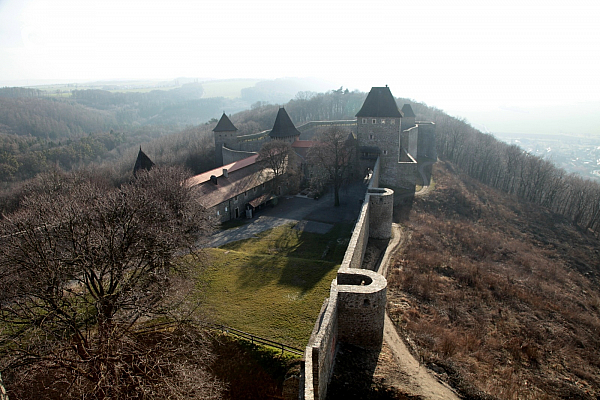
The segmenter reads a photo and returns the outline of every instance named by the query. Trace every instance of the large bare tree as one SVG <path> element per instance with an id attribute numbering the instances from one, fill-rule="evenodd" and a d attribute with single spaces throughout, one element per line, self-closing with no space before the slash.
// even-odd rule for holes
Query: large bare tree
<path id="1" fill-rule="evenodd" d="M 32 396 L 43 399 L 45 390 L 61 393 L 62 398 L 150 398 L 169 393 L 169 398 L 187 398 L 192 393 L 214 399 L 216 384 L 199 363 L 190 359 L 189 354 L 202 354 L 198 332 L 176 324 L 159 330 L 148 330 L 146 324 L 159 314 L 165 322 L 164 300 L 181 268 L 177 257 L 184 248 L 192 251 L 198 237 L 204 236 L 209 228 L 205 211 L 195 202 L 190 189 L 182 184 L 188 175 L 180 168 L 157 168 L 141 172 L 130 182 L 115 190 L 101 180 L 77 174 L 45 174 L 23 200 L 20 210 L 0 221 L 0 360 L 0 370 L 8 371 L 29 370 L 20 378 L 37 377 Z M 199 381 L 194 383 L 188 377 L 198 375 Z M 42 385 L 45 377 L 53 382 Z M 191 347 L 182 350 L 182 342 Z"/>
<path id="2" fill-rule="evenodd" d="M 319 176 L 323 176 L 322 171 L 329 182 L 331 182 L 334 190 L 334 206 L 340 206 L 339 192 L 342 184 L 348 180 L 356 166 L 356 161 L 357 143 L 351 132 L 342 128 L 333 126 L 317 136 L 315 144 L 311 148 L 308 154 L 308 159 L 313 169 L 313 174 Z"/>
<path id="3" fill-rule="evenodd" d="M 290 143 L 280 140 L 272 140 L 264 144 L 259 151 L 257 161 L 262 163 L 273 171 L 273 192 L 277 194 L 277 190 L 282 175 L 289 169 L 290 165 L 293 161 L 293 151 Z"/>

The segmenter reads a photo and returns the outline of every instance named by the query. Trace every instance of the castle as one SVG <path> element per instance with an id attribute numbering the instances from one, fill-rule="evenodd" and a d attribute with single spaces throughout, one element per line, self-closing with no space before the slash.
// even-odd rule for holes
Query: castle
<path id="1" fill-rule="evenodd" d="M 334 126 L 349 130 L 356 138 L 358 143 L 360 168 L 370 171 L 368 189 L 347 250 L 336 278 L 331 284 L 330 295 L 324 302 L 305 350 L 304 358 L 299 377 L 288 379 L 284 385 L 285 399 L 321 400 L 326 397 L 328 385 L 332 375 L 338 349 L 341 343 L 376 349 L 382 344 L 386 304 L 387 280 L 377 272 L 361 269 L 369 238 L 386 240 L 391 238 L 394 191 L 390 188 L 415 187 L 419 161 L 437 158 L 435 143 L 435 125 L 431 122 L 418 122 L 411 106 L 407 104 L 399 109 L 389 87 L 372 87 L 354 121 L 329 121 L 311 122 L 296 128 L 283 108 L 279 109 L 273 130 L 245 136 L 236 135 L 237 130 L 224 113 L 214 130 L 217 161 L 222 163 L 248 160 L 263 143 L 269 140 L 284 140 L 290 142 L 294 150 L 301 156 L 311 145 L 313 137 Z"/>
<path id="2" fill-rule="evenodd" d="M 361 269 L 369 239 L 388 240 L 392 237 L 392 219 L 394 203 L 394 188 L 415 187 L 419 162 L 437 158 L 435 143 L 435 123 L 417 121 L 411 106 L 407 104 L 399 109 L 389 87 L 372 87 L 354 121 L 324 121 L 310 122 L 296 128 L 284 108 L 279 108 L 272 130 L 246 135 L 238 135 L 236 127 L 224 112 L 214 130 L 215 156 L 220 167 L 191 178 L 187 183 L 198 191 L 200 201 L 219 222 L 244 216 L 252 217 L 253 210 L 271 200 L 273 191 L 267 187 L 273 176 L 273 172 L 257 163 L 257 152 L 264 143 L 271 140 L 281 140 L 291 143 L 292 149 L 302 158 L 313 143 L 312 139 L 331 127 L 342 127 L 356 137 L 360 167 L 369 173 L 367 190 L 342 263 L 331 285 L 329 298 L 325 299 L 306 347 L 299 377 L 290 377 L 284 384 L 285 399 L 325 400 L 339 346 L 345 344 L 377 349 L 382 345 L 386 303 L 387 279 L 377 271 Z M 141 150 L 135 168 L 151 168 L 150 164 Z"/>
<path id="3" fill-rule="evenodd" d="M 418 121 L 409 103 L 404 105 L 400 110 L 388 86 L 372 88 L 356 116 L 356 120 L 342 121 L 320 121 L 310 122 L 296 128 L 284 108 L 280 108 L 272 129 L 249 135 L 237 135 L 237 129 L 224 112 L 214 131 L 215 155 L 218 165 L 224 165 L 256 154 L 262 144 L 270 140 L 285 140 L 292 144 L 292 148 L 302 156 L 302 149 L 310 147 L 312 139 L 320 133 L 334 125 L 348 130 L 356 136 L 359 147 L 359 157 L 361 170 L 373 169 L 376 158 L 380 159 L 381 176 L 380 181 L 383 186 L 398 188 L 414 186 L 416 181 L 418 161 L 426 158 L 437 159 L 435 143 L 435 123 Z"/>
<path id="4" fill-rule="evenodd" d="M 220 167 L 195 176 L 187 182 L 197 190 L 199 200 L 209 211 L 218 223 L 241 217 L 252 217 L 254 211 L 274 199 L 273 193 L 285 193 L 285 188 L 269 188 L 274 177 L 272 172 L 257 163 L 257 153 L 263 144 L 274 139 L 289 142 L 300 160 L 306 162 L 306 155 L 314 143 L 312 139 L 333 126 L 346 130 L 357 139 L 360 171 L 373 171 L 375 163 L 379 159 L 379 184 L 392 189 L 414 188 L 417 180 L 419 161 L 437 158 L 435 142 L 435 123 L 418 121 L 409 103 L 399 109 L 390 89 L 386 87 L 372 87 L 354 120 L 332 121 L 313 121 L 296 128 L 285 109 L 279 109 L 272 129 L 247 135 L 238 135 L 236 127 L 224 112 L 214 129 L 215 161 Z M 151 167 L 151 162 L 141 150 L 134 170 Z"/>

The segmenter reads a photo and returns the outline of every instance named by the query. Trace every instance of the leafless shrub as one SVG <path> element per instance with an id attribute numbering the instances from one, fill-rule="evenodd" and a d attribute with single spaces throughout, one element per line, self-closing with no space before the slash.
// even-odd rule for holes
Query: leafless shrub
<path id="1" fill-rule="evenodd" d="M 151 171 L 138 173 L 132 182 L 113 190 L 105 181 L 78 174 L 65 175 L 53 174 L 41 177 L 37 185 L 31 187 L 21 209 L 3 220 L 0 226 L 0 322 L 4 328 L 0 333 L 1 370 L 24 371 L 13 380 L 25 384 L 29 378 L 48 371 L 51 382 L 44 383 L 44 388 L 53 386 L 66 396 L 97 398 L 153 398 L 162 393 L 168 398 L 185 398 L 204 385 L 200 382 L 190 383 L 194 375 L 205 376 L 201 361 L 205 358 L 199 335 L 194 330 L 175 325 L 143 333 L 138 322 L 159 316 L 168 318 L 166 298 L 176 273 L 185 273 L 175 258 L 186 247 L 193 252 L 196 241 L 210 229 L 204 210 L 195 202 L 189 189 L 182 184 L 187 176 L 183 170 L 176 168 L 157 168 Z M 219 386 L 209 379 L 206 388 Z M 188 349 L 181 348 L 178 341 L 191 345 Z"/>

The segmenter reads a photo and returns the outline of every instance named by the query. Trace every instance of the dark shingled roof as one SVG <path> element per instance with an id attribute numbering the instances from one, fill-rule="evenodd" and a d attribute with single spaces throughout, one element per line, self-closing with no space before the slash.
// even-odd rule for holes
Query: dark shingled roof
<path id="1" fill-rule="evenodd" d="M 404 117 L 412 118 L 417 116 L 414 113 L 410 104 L 404 104 L 401 111 L 402 111 Z"/>
<path id="2" fill-rule="evenodd" d="M 384 117 L 401 118 L 402 114 L 399 110 L 395 100 L 389 88 L 387 87 L 372 87 L 361 109 L 356 115 L 356 117 Z"/>
<path id="3" fill-rule="evenodd" d="M 301 133 L 297 130 L 284 108 L 280 108 L 277 115 L 273 128 L 269 134 L 270 138 L 283 138 L 295 136 L 300 136 Z"/>
<path id="4" fill-rule="evenodd" d="M 148 170 L 149 170 L 155 165 L 146 154 L 142 151 L 141 146 L 133 169 L 134 174 L 141 169 Z"/>
<path id="5" fill-rule="evenodd" d="M 237 131 L 237 129 L 230 120 L 224 112 L 223 114 L 215 128 L 214 127 L 213 132 L 222 132 L 233 131 Z"/>

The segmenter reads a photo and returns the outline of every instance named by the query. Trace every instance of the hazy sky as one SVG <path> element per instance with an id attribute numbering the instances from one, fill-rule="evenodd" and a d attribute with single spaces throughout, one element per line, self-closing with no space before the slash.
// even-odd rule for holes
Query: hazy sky
<path id="1" fill-rule="evenodd" d="M 0 0 L 0 85 L 23 80 L 55 79 L 63 81 L 148 78 L 171 79 L 178 77 L 235 78 L 320 77 L 352 89 L 368 90 L 372 86 L 390 85 L 393 95 L 415 99 L 456 114 L 468 110 L 474 115 L 503 110 L 509 115 L 529 109 L 532 105 L 549 106 L 566 103 L 588 102 L 588 109 L 600 105 L 600 1 L 512 0 L 497 1 L 475 0 L 354 1 L 312 0 L 295 1 L 277 0 L 168 0 Z"/>

